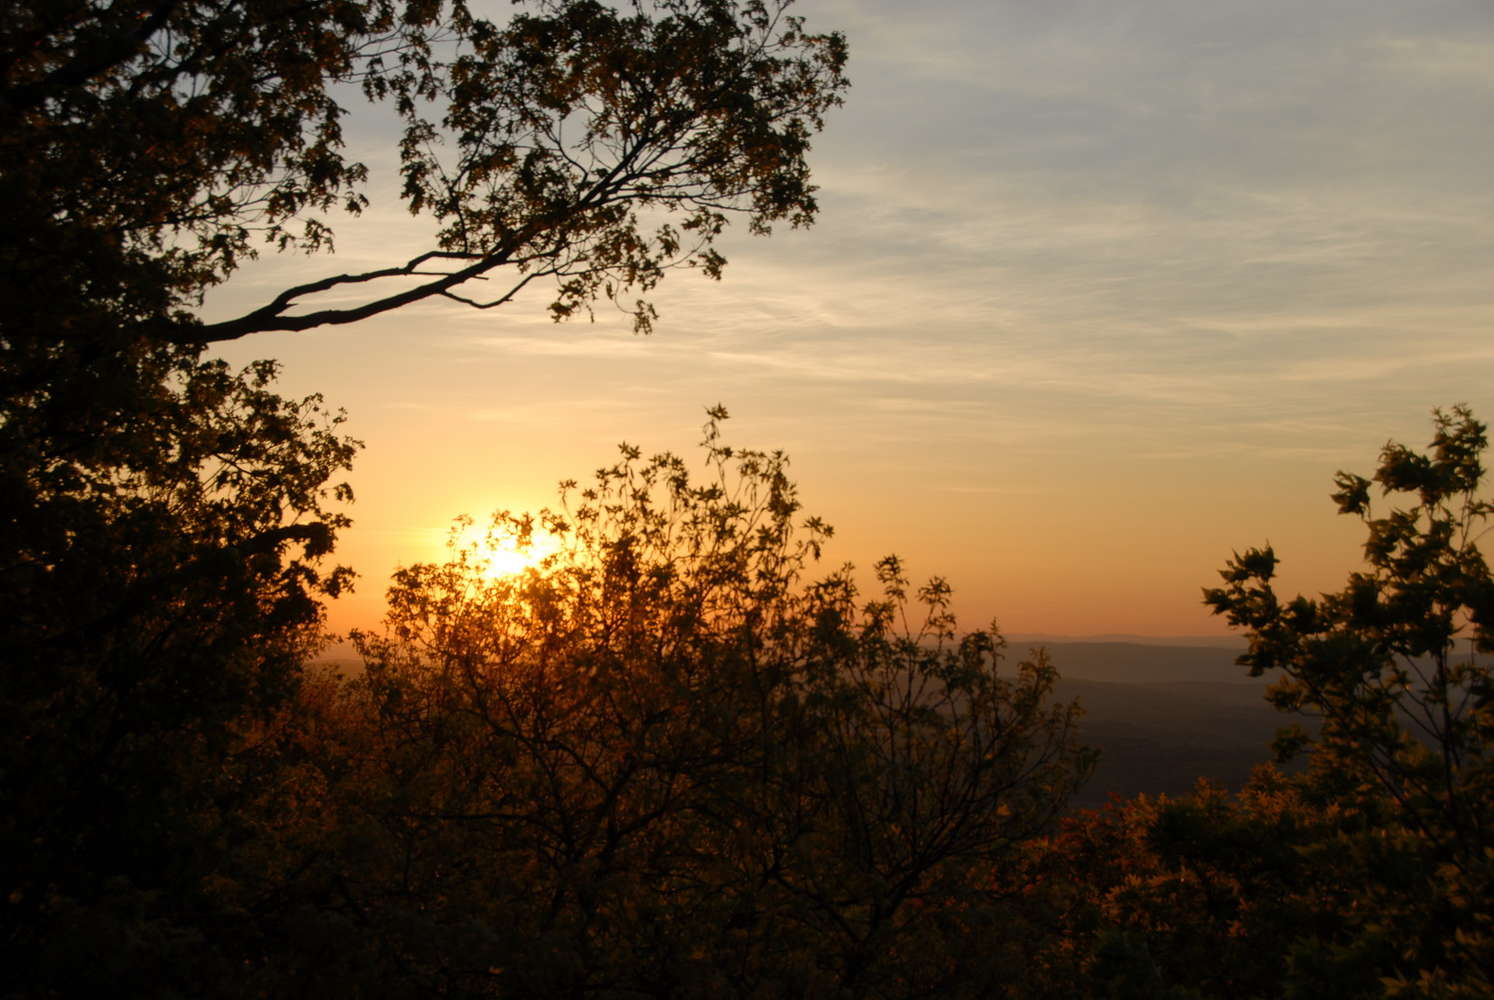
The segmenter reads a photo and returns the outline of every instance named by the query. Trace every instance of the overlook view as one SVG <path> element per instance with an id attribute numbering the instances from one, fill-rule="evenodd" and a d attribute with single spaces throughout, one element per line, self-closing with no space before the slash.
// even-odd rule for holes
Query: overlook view
<path id="1" fill-rule="evenodd" d="M 1494 995 L 1494 595 L 1485 468 L 1494 379 L 1493 9 L 1484 0 L 1132 3 L 838 0 L 22 0 L 0 20 L 0 597 L 0 997 L 1483 997 Z"/>

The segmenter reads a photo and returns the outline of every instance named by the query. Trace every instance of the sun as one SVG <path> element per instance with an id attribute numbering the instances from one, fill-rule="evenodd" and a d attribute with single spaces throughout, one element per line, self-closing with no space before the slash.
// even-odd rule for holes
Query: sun
<path id="1" fill-rule="evenodd" d="M 481 527 L 470 524 L 457 531 L 454 539 L 455 547 L 467 553 L 469 559 L 481 568 L 480 573 L 485 579 L 496 580 L 511 577 L 539 564 L 560 550 L 560 538 L 537 528 L 531 531 L 524 537 L 516 530 L 507 530 L 499 526 Z"/>
<path id="2" fill-rule="evenodd" d="M 547 556 L 556 551 L 558 547 L 553 538 L 532 538 L 528 547 L 521 547 L 516 541 L 511 539 L 492 546 L 486 545 L 479 549 L 480 556 L 487 564 L 482 574 L 491 580 L 516 575 L 531 567 L 539 564 Z"/>

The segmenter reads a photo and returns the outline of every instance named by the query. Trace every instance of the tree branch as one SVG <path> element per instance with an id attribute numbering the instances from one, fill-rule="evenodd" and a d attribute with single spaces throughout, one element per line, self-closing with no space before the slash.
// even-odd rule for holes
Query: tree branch
<path id="1" fill-rule="evenodd" d="M 352 323 L 437 295 L 446 295 L 454 287 L 512 261 L 512 249 L 505 248 L 491 254 L 482 255 L 445 251 L 429 251 L 411 259 L 405 265 L 356 274 L 336 275 L 286 289 L 265 306 L 232 320 L 192 327 L 180 327 L 170 339 L 180 343 L 213 343 L 233 340 L 254 333 L 278 331 L 300 331 L 320 326 Z M 284 315 L 299 299 L 346 284 L 361 284 L 384 278 L 430 274 L 419 269 L 432 260 L 473 261 L 466 267 L 442 274 L 433 281 L 350 308 L 321 310 L 301 315 Z"/>

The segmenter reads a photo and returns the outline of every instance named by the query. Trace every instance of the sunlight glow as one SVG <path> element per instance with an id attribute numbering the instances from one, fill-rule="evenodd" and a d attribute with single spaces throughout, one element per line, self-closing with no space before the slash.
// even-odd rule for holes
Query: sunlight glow
<path id="1" fill-rule="evenodd" d="M 560 550 L 561 540 L 547 532 L 536 529 L 525 540 L 514 531 L 468 524 L 456 532 L 453 540 L 456 548 L 466 553 L 470 559 L 483 567 L 481 571 L 483 577 L 495 580 L 513 576 L 539 564 Z"/>

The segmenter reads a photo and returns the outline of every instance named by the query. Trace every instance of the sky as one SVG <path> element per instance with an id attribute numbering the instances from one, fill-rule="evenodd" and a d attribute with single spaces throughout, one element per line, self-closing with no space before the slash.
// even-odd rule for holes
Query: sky
<path id="1" fill-rule="evenodd" d="M 232 362 L 278 357 L 286 394 L 320 393 L 349 412 L 349 432 L 366 443 L 351 479 L 358 497 L 337 557 L 361 573 L 356 593 L 331 607 L 333 630 L 376 625 L 391 570 L 439 557 L 453 516 L 553 506 L 556 483 L 612 462 L 618 441 L 694 456 L 706 406 L 725 404 L 731 444 L 788 451 L 805 509 L 836 526 L 826 569 L 898 553 L 914 576 L 948 578 L 963 625 L 1058 635 L 1219 636 L 1228 630 L 1199 600 L 1233 551 L 1270 542 L 1280 556 L 1283 591 L 1335 590 L 1358 563 L 1363 531 L 1328 500 L 1336 469 L 1370 474 L 1386 440 L 1426 445 L 1432 408 L 1461 402 L 1494 419 L 1494 7 L 1485 0 L 932 0 L 799 0 L 808 28 L 847 34 L 852 87 L 811 154 L 821 213 L 811 229 L 727 237 L 724 281 L 674 274 L 653 296 L 661 315 L 652 336 L 633 335 L 628 317 L 599 308 L 594 322 L 550 323 L 543 289 L 489 313 L 428 303 L 349 327 L 247 338 L 219 351 Z M 426 247 L 429 229 L 399 206 L 390 133 L 374 116 L 349 128 L 350 151 L 370 164 L 373 210 L 338 222 L 336 258 L 266 255 L 212 295 L 204 315 L 221 319 L 257 305 L 294 280 L 401 262 Z"/>

